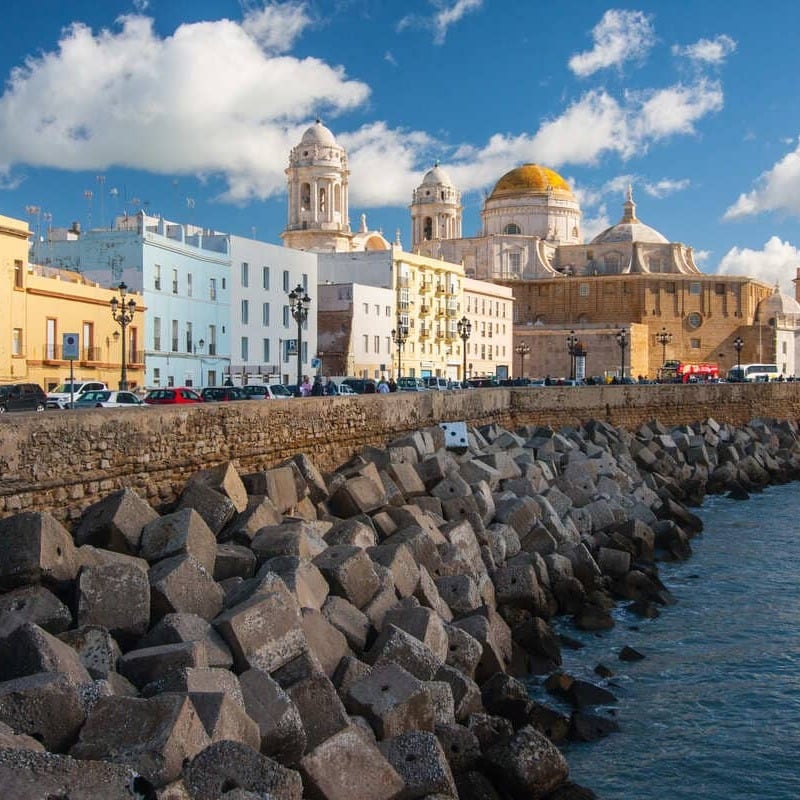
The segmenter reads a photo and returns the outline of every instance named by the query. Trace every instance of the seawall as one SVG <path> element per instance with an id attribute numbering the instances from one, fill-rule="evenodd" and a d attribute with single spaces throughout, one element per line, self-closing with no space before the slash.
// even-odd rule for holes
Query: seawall
<path id="1" fill-rule="evenodd" d="M 190 474 L 223 461 L 233 461 L 240 473 L 268 468 L 301 451 L 309 454 L 321 469 L 333 469 L 364 445 L 382 446 L 389 438 L 444 421 L 464 421 L 475 426 L 495 422 L 511 428 L 523 424 L 543 424 L 558 427 L 596 419 L 631 430 L 654 418 L 670 426 L 708 418 L 739 425 L 756 416 L 784 419 L 800 419 L 800 383 L 764 384 L 562 387 L 435 392 L 279 401 L 253 401 L 185 407 L 113 410 L 109 409 L 5 415 L 0 421 L 0 517 L 26 510 L 46 510 L 62 521 L 76 519 L 84 508 L 115 489 L 129 486 L 158 509 L 174 501 Z"/>

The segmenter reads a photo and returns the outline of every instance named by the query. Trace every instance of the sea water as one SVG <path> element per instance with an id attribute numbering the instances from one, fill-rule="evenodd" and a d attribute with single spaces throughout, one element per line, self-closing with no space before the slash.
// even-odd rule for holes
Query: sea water
<path id="1" fill-rule="evenodd" d="M 564 748 L 573 781 L 593 789 L 602 800 L 800 800 L 800 484 L 770 487 L 745 502 L 712 496 L 697 513 L 704 520 L 704 532 L 692 541 L 694 555 L 684 562 L 659 565 L 661 578 L 678 601 L 652 620 L 642 620 L 620 606 L 615 613 L 615 629 L 599 634 L 580 633 L 568 627 L 561 629 L 585 643 L 583 651 L 563 651 L 565 671 L 602 683 L 592 669 L 600 662 L 615 671 L 607 685 L 617 696 L 616 718 L 621 730 L 593 743 L 571 744 Z M 633 647 L 646 657 L 638 662 L 621 662 L 617 656 L 624 644 Z"/>

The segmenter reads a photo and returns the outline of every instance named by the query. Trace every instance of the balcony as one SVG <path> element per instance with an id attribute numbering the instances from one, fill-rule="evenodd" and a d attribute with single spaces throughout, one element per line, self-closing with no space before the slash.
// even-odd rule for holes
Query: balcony
<path id="1" fill-rule="evenodd" d="M 408 288 L 409 284 L 409 280 L 408 277 L 399 276 L 397 279 L 397 288 Z"/>
<path id="2" fill-rule="evenodd" d="M 457 303 L 448 303 L 446 311 L 448 317 L 454 317 L 458 315 L 460 311 L 460 305 Z"/>
<path id="3" fill-rule="evenodd" d="M 436 294 L 440 296 L 445 294 L 446 292 L 446 288 L 444 284 L 439 283 L 436 287 Z"/>
<path id="4" fill-rule="evenodd" d="M 445 333 L 444 329 L 440 328 L 436 328 L 436 338 L 441 340 L 445 338 Z"/>
<path id="5" fill-rule="evenodd" d="M 431 333 L 431 329 L 425 326 L 421 326 L 419 332 L 419 336 L 420 340 L 429 338 Z"/>
<path id="6" fill-rule="evenodd" d="M 431 282 L 424 281 L 420 284 L 419 291 L 420 294 L 427 294 L 430 290 L 432 286 Z"/>
<path id="7" fill-rule="evenodd" d="M 419 312 L 421 316 L 427 316 L 430 312 L 432 307 L 428 304 L 421 304 Z"/>
<path id="8" fill-rule="evenodd" d="M 102 360 L 102 351 L 100 347 L 90 346 L 92 347 L 81 348 L 81 362 L 98 362 Z"/>
<path id="9" fill-rule="evenodd" d="M 446 314 L 444 307 L 438 306 L 436 312 L 436 317 L 440 319 L 444 317 Z"/>

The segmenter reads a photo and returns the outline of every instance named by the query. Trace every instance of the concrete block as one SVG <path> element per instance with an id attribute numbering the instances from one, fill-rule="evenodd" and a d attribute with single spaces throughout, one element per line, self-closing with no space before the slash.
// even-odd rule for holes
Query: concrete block
<path id="1" fill-rule="evenodd" d="M 184 782 L 192 800 L 218 800 L 223 797 L 227 798 L 233 789 L 243 790 L 259 798 L 266 797 L 276 800 L 301 800 L 303 793 L 302 780 L 299 773 L 280 765 L 274 760 L 239 742 L 221 741 L 210 745 L 194 757 L 184 770 Z"/>
<path id="2" fill-rule="evenodd" d="M 62 632 L 73 626 L 72 612 L 57 596 L 44 586 L 36 584 L 11 590 L 0 596 L 0 618 L 2 622 L 0 629 L 0 636 L 3 636 L 2 629 L 10 629 L 8 624 L 13 616 L 16 620 L 14 625 L 29 622 L 54 635 Z"/>
<path id="3" fill-rule="evenodd" d="M 419 569 L 419 580 L 413 596 L 419 601 L 421 605 L 428 607 L 435 611 L 441 617 L 443 621 L 448 622 L 453 619 L 453 614 L 448 604 L 440 594 L 435 582 L 426 568 L 421 566 Z"/>
<path id="4" fill-rule="evenodd" d="M 439 615 L 431 609 L 423 606 L 397 606 L 385 614 L 384 625 L 391 624 L 413 636 L 427 646 L 438 661 L 443 662 L 447 659 L 449 645 L 448 636 L 444 623 Z"/>
<path id="5" fill-rule="evenodd" d="M 325 540 L 328 545 L 352 545 L 365 549 L 375 546 L 377 542 L 377 535 L 373 525 L 360 518 L 355 517 L 337 522 L 325 536 Z"/>
<path id="6" fill-rule="evenodd" d="M 150 624 L 151 606 L 151 591 L 148 576 L 135 565 L 119 562 L 95 567 L 83 567 L 79 574 L 76 587 L 77 611 L 77 621 L 79 625 L 98 625 L 106 628 L 125 647 L 129 646 L 146 632 Z"/>
<path id="7" fill-rule="evenodd" d="M 297 602 L 279 578 L 273 575 L 270 591 L 256 595 L 222 612 L 212 623 L 225 640 L 233 653 L 235 668 L 239 672 L 255 667 L 271 672 L 281 667 L 307 648 L 307 643 L 300 621 L 300 614 Z"/>
<path id="8" fill-rule="evenodd" d="M 384 544 L 368 548 L 368 554 L 373 561 L 388 569 L 392 576 L 397 594 L 402 598 L 409 597 L 413 595 L 419 581 L 419 568 L 413 556 L 411 549 L 405 544 Z"/>
<path id="9" fill-rule="evenodd" d="M 329 592 L 328 584 L 319 569 L 311 562 L 298 556 L 283 556 L 270 559 L 263 564 L 260 571 L 269 571 L 279 576 L 283 581 L 288 589 L 294 594 L 299 606 L 306 608 L 320 609 L 327 600 Z"/>
<path id="10" fill-rule="evenodd" d="M 349 479 L 333 493 L 328 502 L 331 513 L 339 517 L 346 518 L 362 513 L 368 513 L 378 509 L 387 503 L 386 491 L 377 473 L 375 478 L 365 475 L 357 475 Z"/>
<path id="11" fill-rule="evenodd" d="M 466 498 L 472 496 L 472 491 L 469 483 L 457 472 L 452 472 L 429 488 L 429 492 L 432 496 L 436 497 L 443 501 Z"/>
<path id="12" fill-rule="evenodd" d="M 441 450 L 429 456 L 425 457 L 415 465 L 420 477 L 428 490 L 444 479 L 449 473 L 457 471 L 458 467 L 457 463 L 453 457 L 447 451 Z"/>
<path id="13" fill-rule="evenodd" d="M 372 599 L 361 608 L 374 628 L 378 629 L 382 627 L 386 613 L 397 604 L 398 599 L 391 572 L 379 564 L 375 563 L 374 569 L 379 581 L 379 589 Z"/>
<path id="14" fill-rule="evenodd" d="M 23 623 L 0 640 L 0 681 L 6 681 L 43 672 L 59 673 L 76 684 L 91 682 L 91 677 L 81 662 L 78 653 L 66 644 L 32 623 Z"/>
<path id="15" fill-rule="evenodd" d="M 223 694 L 244 709 L 244 700 L 238 677 L 231 670 L 208 667 L 179 667 L 171 669 L 159 676 L 152 682 L 145 685 L 142 690 L 142 695 L 147 697 L 167 692 L 173 692 L 192 695 L 197 694 Z"/>
<path id="16" fill-rule="evenodd" d="M 602 574 L 617 578 L 622 576 L 630 570 L 631 564 L 631 553 L 622 550 L 603 547 L 598 550 L 597 564 Z"/>
<path id="17" fill-rule="evenodd" d="M 155 621 L 169 613 L 192 613 L 208 621 L 216 616 L 223 607 L 223 590 L 214 580 L 212 575 L 191 555 L 179 555 L 160 561 L 151 567 L 149 574 L 151 601 L 151 614 Z"/>
<path id="18" fill-rule="evenodd" d="M 536 501 L 531 497 L 515 497 L 496 502 L 495 521 L 510 525 L 522 539 L 541 518 L 541 510 Z"/>
<path id="19" fill-rule="evenodd" d="M 118 661 L 118 672 L 139 688 L 156 681 L 168 672 L 183 668 L 208 667 L 206 650 L 201 642 L 191 641 L 132 650 L 124 654 Z"/>
<path id="20" fill-rule="evenodd" d="M 327 500 L 329 493 L 327 485 L 323 475 L 309 457 L 306 454 L 300 453 L 293 456 L 292 460 L 297 467 L 301 475 L 305 482 L 310 500 L 315 504 L 321 503 Z"/>
<path id="21" fill-rule="evenodd" d="M 448 647 L 445 663 L 457 669 L 470 678 L 474 678 L 477 667 L 482 655 L 483 648 L 479 641 L 465 630 L 449 623 L 445 628 L 448 641 Z"/>
<path id="22" fill-rule="evenodd" d="M 324 672 L 328 677 L 332 677 L 341 659 L 351 653 L 347 640 L 343 634 L 321 613 L 315 609 L 307 608 L 301 608 L 301 622 L 309 648 L 318 659 Z"/>
<path id="23" fill-rule="evenodd" d="M 308 674 L 285 688 L 287 693 L 299 711 L 306 736 L 306 752 L 312 751 L 327 739 L 349 726 L 350 720 L 344 705 L 331 681 L 324 673 L 316 671 Z"/>
<path id="24" fill-rule="evenodd" d="M 189 696 L 212 743 L 227 740 L 241 743 L 258 752 L 260 748 L 260 734 L 258 725 L 247 714 L 241 705 L 224 693 L 216 692 L 192 692 Z"/>
<path id="25" fill-rule="evenodd" d="M 287 462 L 283 465 L 263 471 L 243 476 L 243 482 L 249 495 L 266 495 L 280 514 L 284 514 L 295 507 L 306 494 L 308 488 L 298 466 L 293 462 Z"/>
<path id="26" fill-rule="evenodd" d="M 116 641 L 107 629 L 101 626 L 84 626 L 59 634 L 59 639 L 73 649 L 78 655 L 81 663 L 86 669 L 90 676 L 95 679 L 107 678 L 111 672 L 117 672 L 117 664 L 121 654 L 121 649 Z"/>
<path id="27" fill-rule="evenodd" d="M 233 663 L 231 651 L 226 642 L 209 622 L 194 614 L 184 613 L 176 613 L 163 616 L 138 643 L 138 647 L 142 648 L 183 642 L 196 641 L 203 643 L 206 650 L 208 666 L 214 668 L 230 669 Z"/>
<path id="28" fill-rule="evenodd" d="M 499 742 L 507 741 L 513 735 L 514 729 L 512 724 L 509 720 L 483 712 L 471 714 L 465 723 L 469 730 L 474 733 L 478 740 L 482 751 L 486 751 Z"/>
<path id="29" fill-rule="evenodd" d="M 177 510 L 188 508 L 194 509 L 202 518 L 216 537 L 235 517 L 239 510 L 235 502 L 223 493 L 208 486 L 201 481 L 194 481 L 190 480 L 184 488 L 177 503 Z"/>
<path id="30" fill-rule="evenodd" d="M 406 498 L 412 498 L 426 494 L 426 488 L 417 470 L 412 462 L 390 462 L 387 467 L 387 472 L 404 496 Z"/>
<path id="31" fill-rule="evenodd" d="M 257 557 L 249 547 L 230 541 L 217 544 L 212 574 L 214 581 L 221 582 L 233 577 L 248 579 L 254 575 L 257 565 Z"/>
<path id="32" fill-rule="evenodd" d="M 348 545 L 337 545 L 328 548 L 314 559 L 313 563 L 319 568 L 329 585 L 331 593 L 345 598 L 358 608 L 362 608 L 373 598 L 380 588 L 380 582 L 370 558 L 363 549 Z"/>
<path id="33" fill-rule="evenodd" d="M 134 555 L 138 553 L 142 531 L 145 525 L 157 519 L 159 515 L 148 503 L 131 489 L 125 488 L 105 497 L 85 510 L 75 531 L 75 543 L 79 546 L 87 544 L 126 554 Z"/>
<path id="34" fill-rule="evenodd" d="M 69 753 L 76 758 L 106 760 L 127 765 L 136 770 L 155 787 L 163 787 L 180 776 L 184 764 L 209 744 L 207 735 L 189 697 L 173 694 L 167 694 L 148 699 L 121 697 L 102 698 L 96 703 L 81 730 L 79 739 Z"/>
<path id="35" fill-rule="evenodd" d="M 465 615 L 469 615 L 482 606 L 483 602 L 478 586 L 474 579 L 468 575 L 456 575 L 436 578 L 434 582 L 439 595 L 451 611 L 453 616 L 457 618 Z"/>
<path id="36" fill-rule="evenodd" d="M 250 669 L 240 675 L 239 680 L 247 714 L 258 724 L 260 736 L 260 752 L 286 764 L 295 764 L 306 750 L 306 734 L 299 710 L 287 693 L 268 673 L 258 669 Z"/>
<path id="37" fill-rule="evenodd" d="M 531 726 L 526 726 L 518 731 L 508 740 L 499 742 L 484 753 L 485 768 L 489 776 L 503 783 L 497 784 L 505 787 L 512 797 L 543 798 L 568 778 L 568 765 L 562 754 L 544 735 Z"/>
<path id="38" fill-rule="evenodd" d="M 378 739 L 387 739 L 410 730 L 434 730 L 435 718 L 429 695 L 425 692 L 423 683 L 397 664 L 389 662 L 381 666 L 373 668 L 369 674 L 351 686 L 344 701 L 349 713 L 366 717 Z"/>
<path id="39" fill-rule="evenodd" d="M 448 665 L 444 665 L 437 670 L 436 681 L 445 682 L 449 685 L 453 699 L 453 711 L 455 720 L 462 722 L 468 719 L 471 714 L 483 712 L 483 707 L 480 689 L 473 679 L 456 668 Z"/>
<path id="40" fill-rule="evenodd" d="M 351 603 L 344 598 L 332 595 L 327 598 L 322 608 L 322 613 L 328 622 L 343 635 L 348 645 L 358 652 L 363 651 L 371 628 L 371 624 L 368 617 Z"/>
<path id="41" fill-rule="evenodd" d="M 434 733 L 426 731 L 409 731 L 381 743 L 380 749 L 405 783 L 404 797 L 411 798 L 423 797 L 437 794 L 454 798 L 458 796 L 454 779 L 445 754 Z"/>
<path id="42" fill-rule="evenodd" d="M 351 686 L 356 682 L 362 679 L 371 671 L 371 667 L 362 661 L 353 656 L 345 656 L 341 661 L 332 679 L 332 681 L 340 697 L 344 700 Z"/>
<path id="43" fill-rule="evenodd" d="M 318 526 L 313 523 L 300 520 L 292 519 L 275 526 L 263 527 L 252 540 L 251 548 L 261 563 L 276 557 L 287 556 L 293 556 L 309 560 L 324 552 L 329 547 L 318 531 Z"/>
<path id="44" fill-rule="evenodd" d="M 435 535 L 418 525 L 414 525 L 403 528 L 383 541 L 383 545 L 399 546 L 403 544 L 407 546 L 418 566 L 424 567 L 432 574 L 436 574 L 441 566 L 441 557 L 436 546 L 447 542 L 437 528 Z"/>
<path id="45" fill-rule="evenodd" d="M 248 546 L 260 529 L 269 526 L 279 525 L 282 520 L 282 516 L 266 494 L 248 495 L 247 506 L 244 511 L 237 513 L 216 538 L 221 542 L 231 541 L 237 544 Z"/>
<path id="46" fill-rule="evenodd" d="M 248 493 L 241 478 L 232 462 L 225 462 L 216 466 L 196 472 L 189 479 L 186 486 L 202 486 L 230 499 L 237 514 L 245 511 L 248 505 Z"/>
<path id="47" fill-rule="evenodd" d="M 446 681 L 431 680 L 425 683 L 425 690 L 429 695 L 434 712 L 435 721 L 437 726 L 441 724 L 451 724 L 455 723 L 455 705 L 453 693 L 450 684 Z"/>
<path id="48" fill-rule="evenodd" d="M 442 662 L 436 657 L 430 649 L 414 636 L 391 624 L 386 624 L 373 645 L 364 657 L 366 662 L 377 668 L 386 663 L 393 663 L 398 665 L 420 680 L 427 681 L 432 679 Z"/>
<path id="49" fill-rule="evenodd" d="M 7 591 L 32 584 L 41 583 L 57 591 L 66 587 L 76 577 L 79 565 L 72 537 L 64 527 L 47 512 L 25 512 L 0 519 L 0 591 Z"/>
<path id="50" fill-rule="evenodd" d="M 495 517 L 496 507 L 492 491 L 489 485 L 486 481 L 481 481 L 475 484 L 471 484 L 472 488 L 474 503 L 478 514 L 485 525 L 489 525 Z"/>
<path id="51" fill-rule="evenodd" d="M 496 469 L 483 461 L 478 459 L 470 459 L 461 464 L 459 468 L 459 474 L 469 485 L 473 486 L 482 482 L 485 482 L 491 490 L 497 489 L 500 481 L 500 472 Z"/>
<path id="52" fill-rule="evenodd" d="M 173 513 L 165 515 L 145 525 L 142 530 L 139 555 L 151 564 L 166 558 L 184 554 L 193 556 L 209 573 L 213 574 L 216 555 L 217 541 L 214 534 L 197 511 L 191 508 L 183 508 Z"/>
<path id="53" fill-rule="evenodd" d="M 475 734 L 464 725 L 453 723 L 436 725 L 435 735 L 444 753 L 451 771 L 454 776 L 468 771 L 475 768 L 479 763 L 481 755 L 480 745 Z"/>
<path id="54" fill-rule="evenodd" d="M 511 722 L 515 729 L 524 726 L 529 720 L 532 708 L 532 704 L 525 686 L 522 682 L 506 674 L 498 672 L 481 685 L 481 694 L 484 707 L 489 714 L 503 717 Z"/>
<path id="55" fill-rule="evenodd" d="M 498 568 L 492 575 L 496 600 L 499 605 L 531 610 L 536 614 L 541 616 L 547 614 L 547 599 L 539 583 L 535 568 L 530 564 L 514 564 Z"/>
<path id="56" fill-rule="evenodd" d="M 0 720 L 19 734 L 29 735 L 42 743 L 50 753 L 63 753 L 76 738 L 86 719 L 85 706 L 79 685 L 65 675 L 52 672 L 42 672 L 0 682 Z"/>
<path id="57" fill-rule="evenodd" d="M 300 769 L 309 797 L 315 800 L 393 800 L 400 797 L 405 785 L 402 779 L 386 759 L 375 744 L 371 742 L 353 725 L 325 741 L 302 759 Z"/>
<path id="58" fill-rule="evenodd" d="M 483 648 L 481 659 L 476 669 L 476 679 L 479 684 L 486 680 L 497 672 L 505 672 L 511 664 L 512 646 L 511 632 L 508 626 L 499 614 L 489 607 L 484 606 L 479 612 L 455 621 L 454 625 L 463 629 L 479 641 Z"/>

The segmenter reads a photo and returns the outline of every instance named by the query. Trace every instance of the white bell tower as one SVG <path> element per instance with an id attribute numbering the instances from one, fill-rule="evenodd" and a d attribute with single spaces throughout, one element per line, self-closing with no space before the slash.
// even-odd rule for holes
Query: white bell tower
<path id="1" fill-rule="evenodd" d="M 410 208 L 412 221 L 412 252 L 423 246 L 428 241 L 446 239 L 460 239 L 462 235 L 462 217 L 461 194 L 453 185 L 448 175 L 437 163 L 426 173 L 421 184 L 414 192 Z"/>

